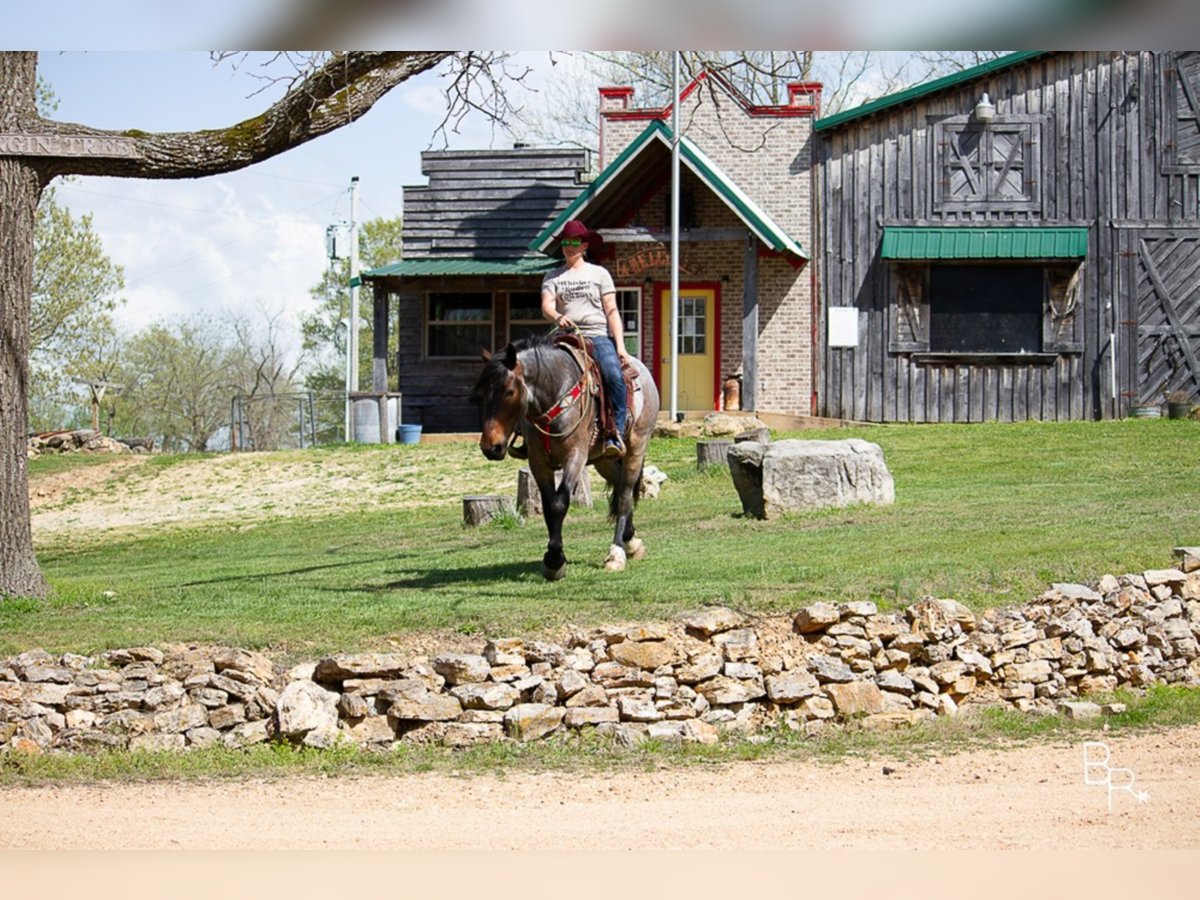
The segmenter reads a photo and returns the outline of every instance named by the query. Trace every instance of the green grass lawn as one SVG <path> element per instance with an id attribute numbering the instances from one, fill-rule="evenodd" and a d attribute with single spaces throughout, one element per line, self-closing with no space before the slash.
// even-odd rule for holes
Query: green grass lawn
<path id="1" fill-rule="evenodd" d="M 53 652 L 92 652 L 109 647 L 182 641 L 223 642 L 306 657 L 329 651 L 384 647 L 388 636 L 415 629 L 450 629 L 487 636 L 550 634 L 566 625 L 661 618 L 706 604 L 729 604 L 748 611 L 788 611 L 815 600 L 873 599 L 883 606 L 904 605 L 926 594 L 958 599 L 977 609 L 1023 603 L 1054 582 L 1168 566 L 1173 545 L 1200 543 L 1200 485 L 1197 478 L 1200 423 L 1162 419 L 1099 423 L 880 427 L 775 436 L 826 439 L 862 437 L 880 444 L 896 482 L 896 505 L 816 512 L 766 523 L 744 518 L 727 472 L 696 472 L 694 440 L 655 439 L 648 459 L 670 475 L 661 498 L 640 504 L 637 523 L 650 557 L 617 575 L 600 568 L 611 536 L 602 493 L 593 510 L 572 509 L 564 531 L 570 570 L 566 581 L 546 584 L 538 573 L 547 535 L 541 521 L 464 528 L 459 502 L 418 509 L 351 512 L 318 519 L 278 518 L 247 530 L 234 522 L 86 542 L 37 539 L 39 559 L 54 591 L 48 599 L 0 601 L 0 655 L 42 646 Z M 490 465 L 473 446 L 440 445 L 424 464 L 435 479 L 443 460 L 457 472 Z M 309 457 L 360 452 L 351 447 L 303 451 Z M 188 465 L 177 457 L 158 464 Z"/>

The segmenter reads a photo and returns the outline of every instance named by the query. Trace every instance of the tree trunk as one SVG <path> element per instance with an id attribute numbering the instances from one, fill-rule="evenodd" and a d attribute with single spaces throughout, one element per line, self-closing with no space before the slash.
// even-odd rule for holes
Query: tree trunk
<path id="1" fill-rule="evenodd" d="M 44 184 L 38 172 L 18 158 L 0 157 L 0 596 L 43 597 L 47 588 L 33 551 L 27 476 L 27 419 L 34 226 L 37 204 Z M 36 82 L 36 55 L 0 53 L 0 132 L 18 131 L 22 117 L 34 114 L 33 88 Z"/>
<path id="2" fill-rule="evenodd" d="M 127 155 L 0 156 L 0 596 L 45 596 L 46 586 L 33 552 L 29 513 L 26 441 L 35 213 L 42 189 L 57 175 L 79 174 L 147 178 L 190 178 L 233 171 L 271 157 L 357 120 L 394 86 L 437 65 L 449 51 L 353 51 L 335 54 L 260 115 L 223 129 L 157 134 L 133 130 L 109 131 L 41 118 L 35 103 L 37 52 L 0 51 L 0 134 L 49 137 L 70 135 L 109 139 Z"/>

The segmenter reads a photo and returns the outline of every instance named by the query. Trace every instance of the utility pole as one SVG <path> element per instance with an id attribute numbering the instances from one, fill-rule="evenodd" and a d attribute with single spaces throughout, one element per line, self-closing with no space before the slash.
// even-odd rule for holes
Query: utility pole
<path id="1" fill-rule="evenodd" d="M 346 405 L 346 442 L 355 441 L 352 391 L 357 391 L 359 378 L 359 322 L 358 291 L 359 283 L 358 176 L 353 176 L 351 180 L 350 259 L 350 319 L 347 346 L 348 359 L 347 364 Z"/>
<path id="2" fill-rule="evenodd" d="M 669 352 L 670 364 L 670 421 L 678 420 L 678 377 L 679 277 L 679 234 L 680 182 L 679 85 L 680 51 L 673 51 L 672 98 L 671 210 L 670 309 L 670 348 Z"/>

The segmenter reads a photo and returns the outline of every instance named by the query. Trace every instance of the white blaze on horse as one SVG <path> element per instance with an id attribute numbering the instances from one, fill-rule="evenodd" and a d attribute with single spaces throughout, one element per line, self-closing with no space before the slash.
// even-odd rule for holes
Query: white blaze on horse
<path id="1" fill-rule="evenodd" d="M 635 534 L 633 515 L 644 459 L 659 410 L 659 396 L 648 369 L 634 358 L 633 396 L 623 437 L 627 453 L 618 459 L 604 458 L 598 399 L 593 392 L 597 379 L 580 349 L 544 336 L 514 342 L 494 353 L 484 352 L 485 366 L 470 396 L 479 404 L 482 418 L 480 449 L 491 461 L 504 459 L 517 435 L 524 436 L 530 471 L 540 491 L 549 540 L 543 560 L 543 576 L 549 580 L 564 578 L 567 560 L 563 552 L 562 528 L 572 494 L 590 462 L 611 487 L 609 518 L 615 523 L 614 537 L 604 567 L 612 572 L 624 569 L 627 559 L 642 559 L 646 546 Z M 562 482 L 556 487 L 554 472 L 563 470 Z"/>

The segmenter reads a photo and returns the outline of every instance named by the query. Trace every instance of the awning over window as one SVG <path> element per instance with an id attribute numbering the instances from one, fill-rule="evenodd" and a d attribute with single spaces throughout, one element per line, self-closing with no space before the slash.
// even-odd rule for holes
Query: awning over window
<path id="1" fill-rule="evenodd" d="M 369 278 L 396 276 L 418 277 L 423 276 L 478 276 L 537 275 L 545 273 L 561 264 L 560 260 L 544 257 L 532 258 L 494 260 L 484 259 L 417 259 L 405 260 L 365 271 L 362 276 Z"/>
<path id="2" fill-rule="evenodd" d="M 997 228 L 960 227 L 954 228 L 932 227 L 885 227 L 881 251 L 882 258 L 923 260 L 940 259 L 961 260 L 984 259 L 1028 259 L 1083 258 L 1087 251 L 1087 227 L 1019 227 Z"/>

